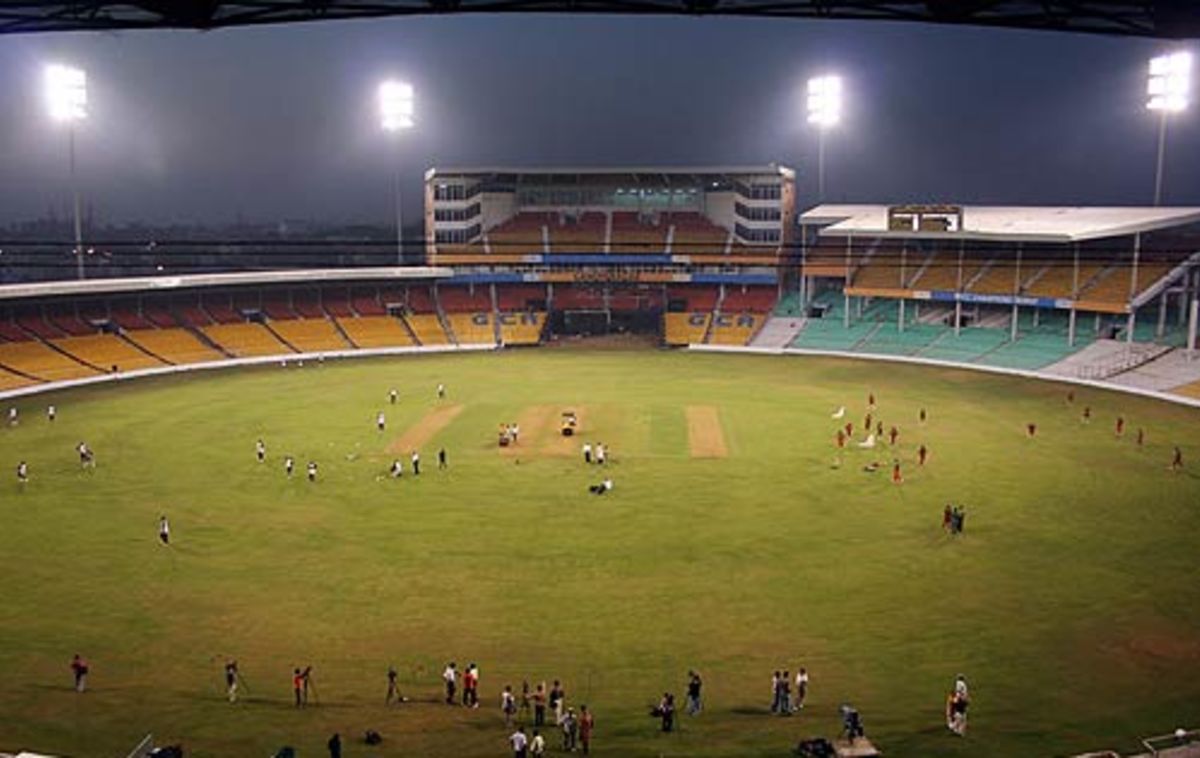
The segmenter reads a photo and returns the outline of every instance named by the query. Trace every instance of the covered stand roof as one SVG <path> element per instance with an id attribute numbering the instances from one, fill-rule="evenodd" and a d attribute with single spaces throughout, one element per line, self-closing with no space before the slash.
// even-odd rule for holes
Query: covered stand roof
<path id="1" fill-rule="evenodd" d="M 957 239 L 1004 242 L 1069 243 L 1124 236 L 1172 228 L 1200 222 L 1200 207 L 963 206 L 963 228 L 956 231 L 897 231 L 888 229 L 888 204 L 823 204 L 801 213 L 800 224 L 824 227 L 818 232 L 823 236 L 940 239 Z"/>

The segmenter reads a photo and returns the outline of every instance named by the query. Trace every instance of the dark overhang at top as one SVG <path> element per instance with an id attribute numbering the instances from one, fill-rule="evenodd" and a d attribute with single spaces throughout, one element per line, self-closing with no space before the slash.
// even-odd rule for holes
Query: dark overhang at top
<path id="1" fill-rule="evenodd" d="M 171 28 L 202 30 L 278 23 L 452 13 L 587 13 L 743 16 L 778 18 L 905 21 L 1177 39 L 1200 37 L 1200 3 L 1195 0 L 693 0 L 244 0 L 238 3 L 215 0 L 149 0 L 141 2 L 44 2 L 36 0 L 0 0 L 0 33 Z"/>

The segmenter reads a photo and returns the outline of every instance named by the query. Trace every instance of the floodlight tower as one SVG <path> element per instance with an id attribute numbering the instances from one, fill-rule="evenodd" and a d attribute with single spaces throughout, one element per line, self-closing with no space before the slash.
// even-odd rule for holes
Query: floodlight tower
<path id="1" fill-rule="evenodd" d="M 818 201 L 824 201 L 824 184 L 825 140 L 826 132 L 840 123 L 842 103 L 842 79 L 836 75 L 822 75 L 808 80 L 807 87 L 807 121 L 818 128 Z"/>
<path id="2" fill-rule="evenodd" d="M 72 187 L 74 211 L 74 252 L 77 263 L 77 275 L 80 280 L 85 277 L 82 236 L 81 201 L 76 169 L 75 124 L 87 117 L 87 87 L 86 72 L 81 69 L 63 65 L 55 64 L 46 67 L 44 74 L 44 86 L 48 111 L 53 120 L 67 125 L 68 130 L 70 183 Z"/>
<path id="3" fill-rule="evenodd" d="M 1154 205 L 1158 206 L 1161 202 L 1166 129 L 1168 114 L 1181 112 L 1187 108 L 1190 91 L 1190 83 L 1192 63 L 1192 54 L 1186 50 L 1151 58 L 1149 68 L 1147 109 L 1159 112 L 1159 126 L 1154 196 Z"/>
<path id="4" fill-rule="evenodd" d="M 386 80 L 379 85 L 378 97 L 381 125 L 385 132 L 393 133 L 412 128 L 415 124 L 414 119 L 414 89 L 409 83 L 392 80 Z M 397 240 L 397 265 L 403 265 L 403 236 L 401 196 L 402 176 L 400 165 L 399 150 L 397 146 L 396 155 L 395 208 Z"/>

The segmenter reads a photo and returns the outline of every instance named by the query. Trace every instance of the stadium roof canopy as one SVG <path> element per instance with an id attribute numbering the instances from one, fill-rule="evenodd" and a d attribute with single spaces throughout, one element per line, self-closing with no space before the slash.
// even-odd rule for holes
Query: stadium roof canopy
<path id="1" fill-rule="evenodd" d="M 963 229 L 956 231 L 897 231 L 888 229 L 888 204 L 823 204 L 801 213 L 800 224 L 822 226 L 821 236 L 836 236 L 947 239 L 1049 243 L 1069 243 L 1123 236 L 1172 228 L 1200 222 L 1200 207 L 1056 207 L 1034 206 L 963 206 Z"/>
<path id="2" fill-rule="evenodd" d="M 780 175 L 790 178 L 794 176 L 794 171 L 787 167 L 775 164 L 763 165 L 693 166 L 560 167 L 534 167 L 494 166 L 430 168 L 426 173 L 426 181 L 441 177 L 486 176 L 510 176 L 535 178 L 539 180 L 550 177 L 560 178 L 569 177 L 637 180 L 652 177 L 681 177 L 702 180 L 751 175 Z"/>
<path id="3" fill-rule="evenodd" d="M 1200 4 L 1193 0 L 243 0 L 235 3 L 216 0 L 145 0 L 138 2 L 0 0 L 0 32 L 20 32 L 165 28 L 208 29 L 273 23 L 471 12 L 539 12 L 708 15 L 908 21 L 1168 38 L 1200 37 Z"/>

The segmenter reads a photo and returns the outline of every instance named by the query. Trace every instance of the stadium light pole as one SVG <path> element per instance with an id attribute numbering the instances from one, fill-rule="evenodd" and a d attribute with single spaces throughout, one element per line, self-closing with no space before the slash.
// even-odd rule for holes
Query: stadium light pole
<path id="1" fill-rule="evenodd" d="M 807 121 L 818 128 L 818 201 L 824 201 L 825 177 L 825 146 L 826 132 L 837 125 L 841 120 L 842 98 L 842 79 L 836 75 L 823 75 L 807 80 Z"/>
<path id="2" fill-rule="evenodd" d="M 378 91 L 378 101 L 382 128 L 385 132 L 395 133 L 411 128 L 415 125 L 414 118 L 414 89 L 409 83 L 392 80 L 386 80 L 380 84 Z M 403 247 L 402 204 L 401 194 L 402 180 L 399 149 L 397 145 L 396 150 L 395 202 L 397 244 L 397 265 L 403 265 Z"/>
<path id="3" fill-rule="evenodd" d="M 87 85 L 86 72 L 81 69 L 58 64 L 46 66 L 44 73 L 45 96 L 49 113 L 54 121 L 66 124 L 68 132 L 69 169 L 74 209 L 74 251 L 77 262 L 77 275 L 79 279 L 85 278 L 82 236 L 81 201 L 76 166 L 75 124 L 87 117 Z"/>
<path id="4" fill-rule="evenodd" d="M 1192 54 L 1185 50 L 1150 59 L 1146 108 L 1159 114 L 1159 124 L 1154 194 L 1154 206 L 1159 206 L 1161 202 L 1166 130 L 1168 115 L 1184 111 L 1189 103 Z"/>

